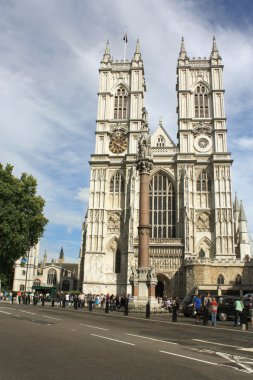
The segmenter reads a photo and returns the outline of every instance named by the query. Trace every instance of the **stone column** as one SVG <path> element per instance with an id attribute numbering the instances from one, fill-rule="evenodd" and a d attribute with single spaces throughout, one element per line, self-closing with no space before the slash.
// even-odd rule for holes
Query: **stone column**
<path id="1" fill-rule="evenodd" d="M 151 305 L 155 299 L 155 286 L 157 282 L 154 269 L 149 266 L 149 240 L 151 227 L 149 223 L 149 187 L 150 171 L 153 166 L 153 158 L 150 143 L 150 136 L 146 133 L 142 133 L 138 146 L 138 153 L 136 159 L 136 166 L 140 176 L 139 212 L 139 224 L 138 231 L 139 239 L 138 262 L 138 267 L 133 272 L 130 281 L 133 289 L 132 294 L 135 304 L 142 304 L 146 305 L 147 301 Z"/>

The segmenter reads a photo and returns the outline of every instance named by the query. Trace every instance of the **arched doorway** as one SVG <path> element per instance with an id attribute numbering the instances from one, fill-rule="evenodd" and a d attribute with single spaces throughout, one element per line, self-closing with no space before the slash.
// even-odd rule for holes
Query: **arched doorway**
<path id="1" fill-rule="evenodd" d="M 164 285 L 162 281 L 158 281 L 158 282 L 155 288 L 155 297 L 158 298 L 163 298 L 164 294 Z"/>
<path id="2" fill-rule="evenodd" d="M 157 273 L 157 282 L 158 280 L 155 290 L 155 294 L 156 298 L 160 297 L 159 298 L 171 296 L 171 289 L 170 278 L 165 274 L 161 273 Z"/>

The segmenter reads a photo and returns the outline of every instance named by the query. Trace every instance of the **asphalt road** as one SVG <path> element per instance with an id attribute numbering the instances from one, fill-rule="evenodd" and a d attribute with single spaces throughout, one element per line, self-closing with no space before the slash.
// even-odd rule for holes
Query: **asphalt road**
<path id="1" fill-rule="evenodd" d="M 7 302 L 0 302 L 0 380 L 34 380 L 83 379 L 88 380 L 141 379 L 171 379 L 175 380 L 196 379 L 247 379 L 252 378 L 253 370 L 253 327 L 248 331 L 241 331 L 238 327 L 234 328 L 232 322 L 220 322 L 218 327 L 195 325 L 193 320 L 180 317 L 177 323 L 171 322 L 171 315 L 157 315 L 151 319 L 145 319 L 143 315 L 132 314 L 125 318 L 122 313 L 116 312 L 105 314 L 103 310 L 94 310 L 90 312 L 86 309 L 77 310 L 27 305 L 8 304 Z"/>

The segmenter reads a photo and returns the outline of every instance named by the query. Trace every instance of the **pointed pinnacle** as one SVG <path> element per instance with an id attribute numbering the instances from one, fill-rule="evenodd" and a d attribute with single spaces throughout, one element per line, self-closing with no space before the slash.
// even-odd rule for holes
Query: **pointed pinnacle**
<path id="1" fill-rule="evenodd" d="M 213 37 L 213 41 L 212 50 L 212 54 L 214 52 L 218 52 L 219 53 L 216 42 L 216 39 L 214 35 Z"/>
<path id="2" fill-rule="evenodd" d="M 136 46 L 136 48 L 135 53 L 141 54 L 140 53 L 140 44 L 139 39 L 137 39 Z"/>
<path id="3" fill-rule="evenodd" d="M 246 218 L 244 210 L 242 200 L 240 203 L 240 208 L 239 221 L 247 221 L 247 218 Z"/>
<path id="4" fill-rule="evenodd" d="M 240 210 L 239 201 L 238 200 L 237 193 L 235 193 L 234 209 L 235 212 L 239 212 Z"/>
<path id="5" fill-rule="evenodd" d="M 180 53 L 183 52 L 181 53 L 186 53 L 184 42 L 184 38 L 182 35 L 181 44 L 181 48 Z"/>
<path id="6" fill-rule="evenodd" d="M 162 127 L 163 125 L 162 117 L 160 115 L 159 120 L 159 126 Z"/>
<path id="7" fill-rule="evenodd" d="M 106 44 L 105 53 L 104 54 L 110 55 L 110 47 L 109 40 L 107 40 Z"/>

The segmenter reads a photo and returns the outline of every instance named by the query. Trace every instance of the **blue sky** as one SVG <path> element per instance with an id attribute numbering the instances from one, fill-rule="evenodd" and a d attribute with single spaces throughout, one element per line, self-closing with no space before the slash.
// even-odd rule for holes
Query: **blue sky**
<path id="1" fill-rule="evenodd" d="M 137 38 L 140 39 L 142 55 L 144 61 L 147 90 L 145 104 L 148 111 L 151 132 L 158 126 L 158 118 L 162 115 L 164 127 L 175 141 L 177 129 L 176 100 L 176 67 L 181 37 L 184 36 L 187 53 L 191 57 L 210 56 L 213 35 L 215 35 L 224 66 L 225 107 L 228 120 L 228 145 L 234 159 L 233 170 L 233 189 L 243 201 L 250 231 L 253 232 L 253 169 L 253 72 L 252 68 L 253 54 L 253 0 L 215 0 L 211 1 L 197 0 L 130 0 L 126 1 L 112 0 L 74 0 L 32 0 L 0 1 L 0 47 L 1 51 L 0 68 L 0 120 L 1 136 L 0 140 L 1 162 L 14 164 L 14 172 L 18 177 L 23 171 L 33 175 L 38 179 L 38 192 L 46 201 L 45 213 L 50 221 L 40 244 L 41 256 L 46 249 L 50 259 L 58 257 L 62 245 L 67 261 L 77 261 L 80 247 L 81 228 L 87 205 L 89 181 L 89 158 L 94 150 L 95 124 L 97 110 L 98 68 L 108 38 L 110 42 L 112 56 L 116 59 L 123 59 L 123 37 L 126 25 L 128 33 L 127 58 L 132 59 Z"/>

